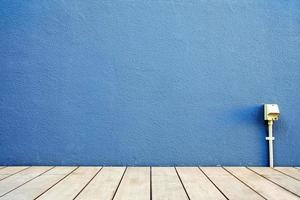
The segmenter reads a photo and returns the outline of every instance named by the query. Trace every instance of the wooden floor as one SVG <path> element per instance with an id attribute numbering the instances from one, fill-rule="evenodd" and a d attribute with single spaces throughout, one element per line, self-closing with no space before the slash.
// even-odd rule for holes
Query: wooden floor
<path id="1" fill-rule="evenodd" d="M 102 200 L 182 200 L 211 199 L 216 200 L 227 199 L 240 200 L 247 199 L 256 200 L 254 199 L 287 200 L 300 199 L 300 168 L 294 167 L 276 167 L 275 169 L 258 167 L 164 167 L 52 167 L 0 167 L 0 199 L 11 200 L 19 199 L 22 200 L 33 199 L 66 200 L 70 199 L 91 200 L 97 199 Z"/>

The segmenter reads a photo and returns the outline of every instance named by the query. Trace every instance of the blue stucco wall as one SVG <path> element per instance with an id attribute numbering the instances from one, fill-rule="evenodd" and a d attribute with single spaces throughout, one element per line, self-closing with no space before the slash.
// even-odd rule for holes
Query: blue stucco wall
<path id="1" fill-rule="evenodd" d="M 275 165 L 300 165 L 300 11 L 300 2 L 296 0 L 260 0 L 254 1 L 234 0 L 154 0 L 80 1 L 46 0 L 40 1 L 0 0 L 0 9 L 0 165 L 191 165 L 268 165 L 266 134 L 262 109 L 262 103 L 279 103 L 282 114 L 275 126 Z"/>

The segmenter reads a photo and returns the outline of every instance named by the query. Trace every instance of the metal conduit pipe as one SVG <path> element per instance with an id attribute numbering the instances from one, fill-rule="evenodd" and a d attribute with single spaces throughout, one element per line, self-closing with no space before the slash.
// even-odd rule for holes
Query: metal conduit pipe
<path id="1" fill-rule="evenodd" d="M 270 120 L 268 122 L 268 137 L 266 137 L 266 140 L 270 141 L 269 142 L 269 165 L 272 169 L 274 167 L 273 154 L 273 142 L 275 139 L 273 136 L 273 122 L 274 121 Z"/>
<path id="2" fill-rule="evenodd" d="M 273 136 L 273 121 L 278 120 L 280 112 L 277 104 L 265 104 L 264 107 L 264 120 L 267 121 L 268 121 L 268 137 L 266 137 L 266 140 L 268 140 L 269 146 L 269 165 L 272 169 L 274 167 L 274 163 L 273 148 L 273 142 L 275 138 Z"/>

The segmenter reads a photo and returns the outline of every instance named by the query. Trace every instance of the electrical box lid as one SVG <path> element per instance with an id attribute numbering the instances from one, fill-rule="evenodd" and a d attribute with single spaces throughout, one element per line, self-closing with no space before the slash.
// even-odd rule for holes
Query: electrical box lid
<path id="1" fill-rule="evenodd" d="M 279 108 L 277 104 L 265 104 L 264 107 L 264 119 L 269 121 L 270 120 L 275 121 L 273 120 L 278 120 L 278 118 L 280 114 Z"/>

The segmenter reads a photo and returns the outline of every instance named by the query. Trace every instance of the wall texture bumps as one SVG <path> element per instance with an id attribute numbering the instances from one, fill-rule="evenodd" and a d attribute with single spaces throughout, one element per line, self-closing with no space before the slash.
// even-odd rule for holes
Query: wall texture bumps
<path id="1" fill-rule="evenodd" d="M 226 165 L 267 165 L 268 160 L 266 136 L 266 128 L 263 121 L 262 103 L 279 103 L 282 114 L 275 126 L 275 165 L 300 165 L 300 11 L 300 2 L 296 0 L 259 0 L 255 1 L 241 0 L 148 0 L 84 1 L 52 0 L 34 1 L 2 0 L 0 4 L 0 165 Z"/>

